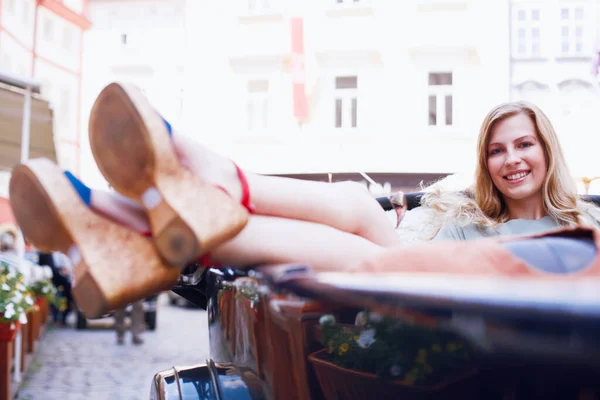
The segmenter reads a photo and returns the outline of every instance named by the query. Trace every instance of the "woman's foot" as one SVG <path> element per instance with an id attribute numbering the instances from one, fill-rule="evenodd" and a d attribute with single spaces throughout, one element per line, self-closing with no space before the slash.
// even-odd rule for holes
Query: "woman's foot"
<path id="1" fill-rule="evenodd" d="M 140 336 L 133 336 L 132 341 L 133 344 L 136 345 L 141 345 L 145 342 L 144 341 Z"/>
<path id="2" fill-rule="evenodd" d="M 206 182 L 222 188 L 235 200 L 241 201 L 243 193 L 243 188 L 240 182 L 240 178 L 235 164 L 230 160 L 214 152 L 205 146 L 182 135 L 173 135 L 172 140 L 173 146 L 178 159 L 182 166 Z"/>
<path id="3" fill-rule="evenodd" d="M 149 235 L 150 229 L 150 224 L 144 210 L 140 205 L 116 192 L 111 192 L 92 190 L 69 171 L 65 171 L 65 175 L 69 180 L 79 195 L 82 201 L 95 212 L 110 219 L 115 222 L 128 227 L 145 236 Z"/>
<path id="4" fill-rule="evenodd" d="M 210 176 L 205 164 L 195 159 L 199 154 L 194 154 L 187 158 L 189 168 L 194 170 L 196 175 L 181 165 L 172 142 L 172 131 L 137 88 L 127 85 L 111 84 L 101 92 L 92 109 L 89 126 L 90 142 L 95 159 L 103 175 L 116 190 L 142 204 L 149 218 L 152 233 L 157 249 L 167 263 L 180 268 L 206 254 L 219 245 L 237 235 L 247 223 L 248 211 L 235 198 L 235 186 L 225 182 L 217 182 L 233 192 L 229 195 L 215 185 L 215 180 L 206 181 L 197 175 Z"/>
<path id="5" fill-rule="evenodd" d="M 120 224 L 130 228 L 144 236 L 150 236 L 151 229 L 149 220 L 144 209 L 137 203 L 115 192 L 98 191 L 94 190 L 91 203 L 91 208 L 96 212 Z"/>
<path id="6" fill-rule="evenodd" d="M 99 215 L 93 211 L 87 203 L 93 203 L 93 196 L 81 195 L 88 192 L 83 188 L 74 186 L 71 178 L 56 165 L 45 159 L 37 159 L 13 168 L 10 184 L 10 195 L 11 205 L 18 223 L 27 239 L 40 251 L 58 251 L 69 256 L 74 268 L 72 292 L 79 306 L 88 318 L 96 317 L 116 308 L 173 286 L 179 275 L 179 270 L 164 265 L 152 242 L 132 230 Z"/>

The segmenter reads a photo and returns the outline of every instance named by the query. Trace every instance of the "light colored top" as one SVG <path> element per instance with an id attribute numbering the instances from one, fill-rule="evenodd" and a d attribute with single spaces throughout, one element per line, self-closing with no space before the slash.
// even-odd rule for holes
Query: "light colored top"
<path id="1" fill-rule="evenodd" d="M 455 222 L 450 222 L 443 226 L 433 240 L 471 240 L 494 236 L 519 235 L 534 234 L 559 228 L 560 226 L 552 217 L 547 216 L 537 220 L 515 219 L 499 224 L 494 229 L 488 228 L 479 228 L 476 224 L 472 223 L 465 226 L 461 226 Z"/>

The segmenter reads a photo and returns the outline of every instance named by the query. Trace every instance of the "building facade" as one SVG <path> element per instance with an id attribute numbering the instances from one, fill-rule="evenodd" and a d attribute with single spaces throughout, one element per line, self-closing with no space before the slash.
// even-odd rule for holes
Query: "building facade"
<path id="1" fill-rule="evenodd" d="M 505 0 L 418 0 L 407 2 L 384 0 L 332 0 L 312 2 L 274 0 L 264 1 L 236 1 L 236 7 L 215 7 L 208 0 L 189 0 L 187 4 L 189 50 L 186 57 L 185 131 L 231 157 L 248 169 L 261 173 L 296 176 L 315 174 L 365 173 L 431 177 L 470 170 L 474 164 L 474 141 L 482 118 L 491 107 L 509 97 L 508 4 Z"/>
<path id="2" fill-rule="evenodd" d="M 90 23 L 85 14 L 86 0 L 1 0 L 0 5 L 0 69 L 12 73 L 38 80 L 41 84 L 41 95 L 51 103 L 54 119 L 54 134 L 59 164 L 64 168 L 79 172 L 80 154 L 82 78 L 83 74 L 82 57 L 84 31 L 90 27 Z"/>
<path id="3" fill-rule="evenodd" d="M 597 81 L 592 72 L 593 57 L 597 54 L 599 0 L 415 0 L 404 2 L 389 0 L 330 0 L 314 2 L 283 0 L 238 0 L 219 7 L 207 0 L 89 0 L 89 14 L 95 25 L 86 35 L 84 64 L 89 77 L 85 84 L 83 107 L 88 112 L 98 91 L 111 80 L 126 80 L 141 86 L 155 106 L 177 128 L 255 172 L 321 180 L 360 179 L 358 172 L 364 172 L 388 187 L 414 188 L 414 183 L 457 172 L 470 179 L 475 162 L 475 141 L 482 119 L 493 106 L 509 100 L 530 100 L 542 107 L 556 126 L 575 177 L 594 177 L 597 172 L 589 167 L 595 146 L 581 145 L 595 141 L 591 133 L 596 125 Z M 89 179 L 102 182 L 89 151 L 83 145 Z"/>
<path id="4" fill-rule="evenodd" d="M 598 43 L 600 2 L 596 0 L 554 0 L 548 1 L 526 0 L 511 0 L 511 27 L 510 31 L 511 65 L 511 94 L 513 99 L 529 100 L 539 105 L 551 119 L 557 130 L 573 175 L 577 179 L 581 191 L 585 191 L 583 180 L 594 180 L 588 189 L 595 193 L 600 192 L 600 186 L 595 178 L 600 176 L 600 169 L 593 161 L 600 144 L 596 131 L 600 123 L 600 93 L 598 89 L 597 71 Z"/>
<path id="5" fill-rule="evenodd" d="M 157 109 L 178 130 L 181 126 L 183 108 L 184 76 L 184 63 L 186 51 L 185 28 L 185 0 L 88 0 L 88 14 L 93 22 L 93 27 L 86 33 L 84 61 L 86 72 L 83 103 L 84 117 L 82 128 L 84 132 L 82 175 L 92 186 L 106 187 L 106 183 L 96 166 L 90 150 L 87 132 L 87 123 L 93 103 L 103 87 L 114 81 L 121 81 L 135 84 L 142 90 Z"/>

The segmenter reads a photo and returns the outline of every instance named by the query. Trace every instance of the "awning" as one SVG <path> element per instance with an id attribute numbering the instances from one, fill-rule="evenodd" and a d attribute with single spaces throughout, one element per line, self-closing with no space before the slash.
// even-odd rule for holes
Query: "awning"
<path id="1" fill-rule="evenodd" d="M 25 97 L 25 90 L 9 85 L 0 83 L 0 170 L 10 170 L 20 162 L 23 113 Z M 56 162 L 57 158 L 53 134 L 53 114 L 48 102 L 39 96 L 33 93 L 31 103 L 31 116 L 29 158 L 44 157 Z"/>

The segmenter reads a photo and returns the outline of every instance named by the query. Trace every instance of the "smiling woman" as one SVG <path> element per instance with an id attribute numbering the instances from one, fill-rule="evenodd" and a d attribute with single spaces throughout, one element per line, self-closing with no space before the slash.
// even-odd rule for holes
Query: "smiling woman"
<path id="1" fill-rule="evenodd" d="M 433 192 L 425 198 L 424 203 L 445 214 L 448 221 L 434 239 L 448 239 L 465 240 L 488 236 L 526 234 L 534 233 L 562 226 L 571 226 L 577 224 L 599 226 L 600 214 L 593 205 L 578 200 L 575 185 L 571 177 L 555 131 L 547 116 L 535 105 L 525 102 L 501 104 L 489 112 L 483 121 L 478 140 L 478 160 L 475 185 L 462 194 Z"/>
<path id="2" fill-rule="evenodd" d="M 524 114 L 518 114 L 498 122 L 492 133 L 487 156 L 487 167 L 492 181 L 503 197 L 510 219 L 522 218 L 535 220 L 544 217 L 542 189 L 546 175 L 547 165 L 543 146 L 538 139 L 535 126 L 531 118 Z"/>

